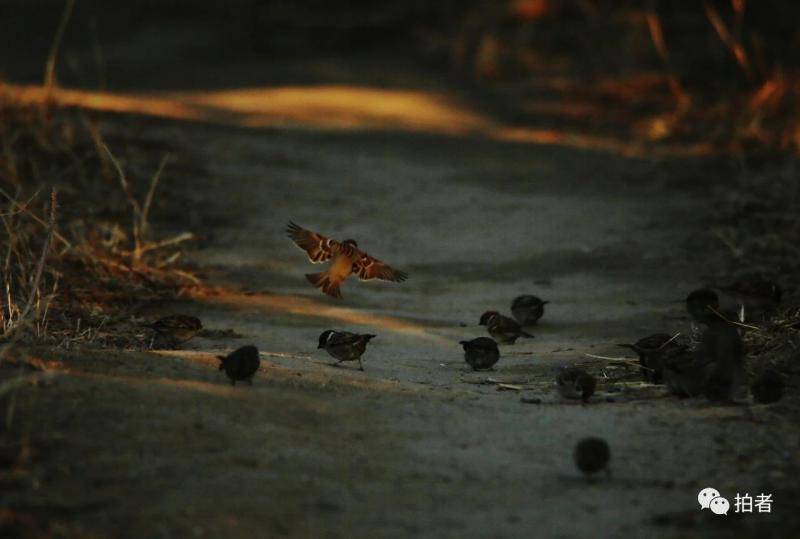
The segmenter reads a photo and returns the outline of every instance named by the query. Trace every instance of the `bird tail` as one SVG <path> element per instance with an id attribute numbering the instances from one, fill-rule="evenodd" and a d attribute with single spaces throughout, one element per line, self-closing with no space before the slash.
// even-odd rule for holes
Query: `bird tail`
<path id="1" fill-rule="evenodd" d="M 322 292 L 334 298 L 340 298 L 342 297 L 340 289 L 340 282 L 332 280 L 328 272 L 324 272 L 313 274 L 306 274 L 305 276 L 310 283 L 316 287 L 321 289 Z"/>
<path id="2" fill-rule="evenodd" d="M 521 330 L 520 332 L 520 336 L 527 338 L 535 338 L 535 336 L 531 334 Z"/>

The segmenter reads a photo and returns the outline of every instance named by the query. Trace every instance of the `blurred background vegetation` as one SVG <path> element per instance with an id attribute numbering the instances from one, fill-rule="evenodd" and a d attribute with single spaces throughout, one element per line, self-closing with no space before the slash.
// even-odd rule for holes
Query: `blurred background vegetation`
<path id="1" fill-rule="evenodd" d="M 434 70 L 472 90 L 491 94 L 509 106 L 503 111 L 517 121 L 535 120 L 542 110 L 525 105 L 526 97 L 548 91 L 573 97 L 580 102 L 572 109 L 572 121 L 596 129 L 617 129 L 648 140 L 693 139 L 735 150 L 796 151 L 800 145 L 797 99 L 800 4 L 786 0 L 708 0 L 689 2 L 674 0 L 448 0 L 437 2 L 410 0 L 383 3 L 355 0 L 333 3 L 316 0 L 290 2 L 247 0 L 208 2 L 177 0 L 126 2 L 78 0 L 67 31 L 58 76 L 64 86 L 115 89 L 165 89 L 232 86 L 254 84 L 319 81 L 319 74 L 303 69 L 289 73 L 278 65 L 309 58 L 370 59 L 394 60 L 398 71 L 409 64 Z M 6 43 L 1 75 L 16 82 L 38 82 L 65 3 L 60 0 L 4 0 L 0 29 Z M 179 65 L 229 66 L 232 56 L 241 61 L 263 62 L 264 69 L 216 80 Z M 370 63 L 356 63 L 364 72 L 370 70 Z M 376 76 L 374 83 L 388 83 Z"/>

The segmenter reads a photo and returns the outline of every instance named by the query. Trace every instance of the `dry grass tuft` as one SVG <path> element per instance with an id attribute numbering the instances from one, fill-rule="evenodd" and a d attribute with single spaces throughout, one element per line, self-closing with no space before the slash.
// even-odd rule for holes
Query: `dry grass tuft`
<path id="1" fill-rule="evenodd" d="M 41 342 L 66 347 L 87 343 L 109 346 L 141 347 L 147 341 L 131 318 L 137 307 L 148 300 L 177 294 L 187 287 L 198 285 L 198 278 L 178 266 L 184 244 L 195 237 L 187 232 L 168 238 L 158 238 L 149 221 L 157 198 L 157 188 L 169 161 L 165 155 L 147 182 L 126 173 L 124 162 L 115 156 L 102 137 L 95 122 L 80 112 L 58 109 L 52 102 L 41 106 L 21 105 L 0 87 L 0 217 L 2 300 L 0 304 L 0 343 Z"/>
<path id="2" fill-rule="evenodd" d="M 768 367 L 787 373 L 796 373 L 800 364 L 800 307 L 785 308 L 776 314 L 766 323 L 761 325 L 756 329 L 745 333 L 744 339 L 748 352 L 748 359 L 747 366 L 752 379 L 758 372 Z"/>

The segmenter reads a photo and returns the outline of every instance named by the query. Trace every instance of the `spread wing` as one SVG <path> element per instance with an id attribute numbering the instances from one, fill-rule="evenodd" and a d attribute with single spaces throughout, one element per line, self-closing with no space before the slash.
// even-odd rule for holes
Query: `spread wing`
<path id="1" fill-rule="evenodd" d="M 405 272 L 393 269 L 388 265 L 381 261 L 365 253 L 359 252 L 360 256 L 353 265 L 353 272 L 362 280 L 379 279 L 388 281 L 399 282 L 405 281 L 408 277 Z"/>
<path id="2" fill-rule="evenodd" d="M 286 231 L 289 237 L 302 249 L 306 251 L 311 262 L 316 263 L 321 263 L 329 260 L 338 249 L 340 245 L 337 241 L 303 228 L 293 222 L 289 222 Z"/>

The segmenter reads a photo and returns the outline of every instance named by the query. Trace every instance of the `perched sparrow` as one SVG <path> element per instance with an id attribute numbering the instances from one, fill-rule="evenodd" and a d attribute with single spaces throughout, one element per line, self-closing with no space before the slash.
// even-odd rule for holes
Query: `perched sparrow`
<path id="1" fill-rule="evenodd" d="M 744 349 L 740 335 L 733 325 L 720 318 L 710 318 L 707 322 L 707 327 L 700 335 L 696 346 L 692 349 L 685 348 L 664 359 L 664 375 L 668 389 L 676 395 L 694 397 L 703 394 L 711 401 L 730 401 L 744 381 L 744 368 L 743 363 Z"/>
<path id="2" fill-rule="evenodd" d="M 720 306 L 719 298 L 716 292 L 710 289 L 704 288 L 693 290 L 685 299 L 687 311 L 694 321 L 701 321 L 706 319 L 710 316 L 715 316 L 714 311 L 719 312 Z"/>
<path id="3" fill-rule="evenodd" d="M 235 385 L 236 381 L 247 381 L 251 386 L 253 377 L 260 365 L 260 358 L 258 350 L 254 345 L 246 345 L 235 350 L 226 356 L 217 356 L 220 361 L 219 370 L 224 370 L 231 381 L 231 385 Z"/>
<path id="4" fill-rule="evenodd" d="M 514 344 L 518 337 L 534 338 L 534 336 L 522 330 L 519 324 L 515 321 L 498 313 L 497 311 L 486 311 L 480 318 L 479 324 L 487 326 L 488 333 L 498 342 L 502 344 Z"/>
<path id="5" fill-rule="evenodd" d="M 174 315 L 160 318 L 155 322 L 145 326 L 154 330 L 160 336 L 166 340 L 172 345 L 177 345 L 186 342 L 195 336 L 202 328 L 201 321 L 196 317 L 184 315 Z"/>
<path id="6" fill-rule="evenodd" d="M 493 339 L 486 337 L 479 337 L 469 341 L 460 341 L 465 353 L 465 361 L 475 370 L 480 370 L 489 369 L 498 362 L 500 356 L 497 344 Z"/>
<path id="7" fill-rule="evenodd" d="M 319 337 L 318 349 L 324 349 L 333 357 L 338 360 L 337 367 L 341 362 L 352 361 L 359 361 L 359 370 L 364 371 L 363 366 L 361 361 L 361 357 L 365 351 L 368 342 L 377 335 L 365 334 L 356 334 L 348 332 L 339 332 L 332 330 L 326 330 Z"/>
<path id="8" fill-rule="evenodd" d="M 740 303 L 735 310 L 729 305 L 721 306 L 719 297 L 715 291 L 707 288 L 693 290 L 688 296 L 685 301 L 687 311 L 691 317 L 688 334 L 689 345 L 692 350 L 697 348 L 705 330 L 703 326 L 712 321 L 722 319 L 744 321 L 744 307 Z"/>
<path id="9" fill-rule="evenodd" d="M 571 399 L 581 399 L 584 403 L 588 402 L 590 397 L 594 394 L 596 386 L 596 379 L 584 370 L 579 368 L 573 368 L 561 367 L 556 378 L 556 384 L 559 392 L 563 397 Z"/>
<path id="10" fill-rule="evenodd" d="M 550 301 L 543 301 L 538 297 L 531 295 L 522 295 L 515 298 L 512 303 L 511 308 L 512 315 L 520 325 L 534 325 L 544 315 L 544 306 Z"/>
<path id="11" fill-rule="evenodd" d="M 619 344 L 618 346 L 629 348 L 636 352 L 639 357 L 640 364 L 642 367 L 641 372 L 646 381 L 655 384 L 659 384 L 663 383 L 663 364 L 665 355 L 672 352 L 681 346 L 672 336 L 662 333 L 658 333 L 643 338 L 632 344 Z"/>
<path id="12" fill-rule="evenodd" d="M 778 307 L 782 298 L 783 291 L 780 285 L 765 278 L 760 274 L 756 273 L 744 276 L 731 284 L 717 287 L 722 291 L 731 296 L 743 305 L 747 318 L 751 320 L 761 318 L 766 314 Z"/>
<path id="13" fill-rule="evenodd" d="M 664 368 L 663 373 L 664 381 L 669 391 L 674 395 L 681 397 L 696 397 L 704 393 L 706 380 L 707 364 L 699 360 L 696 353 L 684 348 L 664 358 Z"/>
<path id="14" fill-rule="evenodd" d="M 301 248 L 306 251 L 312 263 L 320 263 L 330 260 L 330 265 L 326 271 L 314 274 L 306 274 L 306 278 L 316 287 L 321 289 L 325 294 L 335 298 L 342 298 L 340 286 L 351 273 L 356 275 L 362 280 L 379 279 L 388 281 L 401 282 L 407 280 L 407 273 L 394 270 L 386 264 L 364 252 L 359 250 L 355 240 L 350 239 L 340 242 L 302 228 L 291 221 L 287 227 L 288 236 Z"/>
<path id="15" fill-rule="evenodd" d="M 751 390 L 754 398 L 758 403 L 767 404 L 777 402 L 782 398 L 785 386 L 783 379 L 779 373 L 773 369 L 768 368 L 762 371 L 751 386 Z"/>
<path id="16" fill-rule="evenodd" d="M 718 318 L 709 320 L 707 329 L 702 333 L 698 346 L 695 351 L 700 364 L 705 364 L 706 376 L 704 388 L 704 392 L 711 401 L 731 401 L 738 388 L 745 382 L 744 361 L 744 345 L 736 327 L 724 320 Z"/>
<path id="17" fill-rule="evenodd" d="M 610 459 L 610 449 L 606 441 L 600 438 L 594 437 L 588 437 L 580 440 L 576 445 L 574 449 L 573 456 L 576 466 L 587 478 L 598 471 L 605 470 L 606 474 L 610 476 L 610 472 L 607 467 Z"/>

